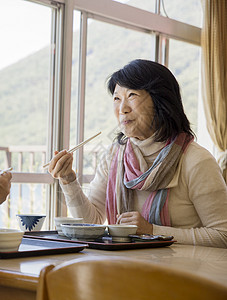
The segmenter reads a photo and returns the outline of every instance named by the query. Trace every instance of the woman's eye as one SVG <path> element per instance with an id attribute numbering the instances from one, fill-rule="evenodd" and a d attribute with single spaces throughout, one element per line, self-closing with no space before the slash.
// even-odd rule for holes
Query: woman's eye
<path id="1" fill-rule="evenodd" d="M 117 97 L 114 97 L 114 101 L 116 101 L 121 100 Z"/>
<path id="2" fill-rule="evenodd" d="M 132 92 L 129 94 L 129 98 L 132 97 L 136 96 L 136 94 Z"/>

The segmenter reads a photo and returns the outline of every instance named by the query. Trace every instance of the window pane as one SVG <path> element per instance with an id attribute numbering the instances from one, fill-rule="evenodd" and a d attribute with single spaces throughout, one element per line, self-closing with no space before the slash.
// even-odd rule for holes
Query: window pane
<path id="1" fill-rule="evenodd" d="M 172 19 L 185 23 L 199 27 L 201 27 L 202 21 L 202 15 L 201 0 L 191 0 L 185 1 L 179 0 L 175 0 L 167 1 L 169 0 L 164 0 L 160 2 L 162 2 L 161 9 L 161 13 L 163 16 L 167 16 Z"/>
<path id="2" fill-rule="evenodd" d="M 179 41 L 174 40 L 170 40 L 169 47 L 169 67 L 177 79 L 181 89 L 181 94 L 185 112 L 190 122 L 195 133 L 197 133 L 198 111 L 199 75 L 200 53 L 200 47 L 190 44 Z M 185 55 L 185 53 L 190 53 L 190 55 Z"/>
<path id="3" fill-rule="evenodd" d="M 0 33 L 1 45 L 0 68 L 0 118 L 1 122 L 0 127 L 0 170 L 12 166 L 14 171 L 19 172 L 43 172 L 42 166 L 46 160 L 46 153 L 48 137 L 48 115 L 50 80 L 50 58 L 51 26 L 52 8 L 31 2 L 20 0 L 13 0 L 9 1 L 0 1 Z M 10 199 L 1 205 L 0 216 L 0 225 L 13 227 L 16 226 L 15 215 L 18 213 L 46 213 L 46 185 L 34 184 L 19 184 L 13 183 L 11 189 Z"/>
<path id="4" fill-rule="evenodd" d="M 11 145 L 16 152 L 24 154 L 29 144 L 31 152 L 37 152 L 38 148 L 45 150 L 47 139 L 48 113 L 50 62 L 51 19 L 51 8 L 26 1 L 10 0 L 12 1 L 1 1 L 0 6 L 0 29 L 1 45 L 0 68 L 0 105 L 1 109 L 0 114 L 1 123 L 0 130 L 0 147 L 7 147 L 6 151 L 0 151 L 0 168 L 5 167 L 6 160 L 5 159 L 7 151 L 11 151 Z M 40 165 L 42 153 L 39 150 L 39 155 L 34 157 L 33 171 L 41 171 Z M 26 171 L 31 168 L 29 160 L 25 158 L 22 161 L 21 171 Z M 15 171 L 20 171 L 20 167 L 17 159 L 12 158 L 11 164 Z"/>
<path id="5" fill-rule="evenodd" d="M 117 70 L 132 60 L 138 58 L 151 59 L 153 54 L 152 45 L 152 35 L 131 30 L 94 20 L 89 23 L 88 29 L 87 46 L 86 79 L 85 108 L 85 139 L 101 131 L 102 135 L 95 140 L 84 147 L 85 154 L 84 159 L 84 175 L 90 175 L 94 174 L 94 166 L 97 159 L 97 151 L 100 154 L 113 140 L 117 131 L 117 123 L 113 112 L 112 103 L 112 97 L 107 93 L 106 81 L 107 77 Z"/>

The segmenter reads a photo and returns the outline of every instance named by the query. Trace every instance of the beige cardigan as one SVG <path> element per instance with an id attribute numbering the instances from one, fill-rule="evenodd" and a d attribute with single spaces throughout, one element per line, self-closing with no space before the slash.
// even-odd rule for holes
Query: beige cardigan
<path id="1" fill-rule="evenodd" d="M 192 142 L 189 146 L 180 166 L 178 174 L 170 185 L 169 207 L 169 211 L 171 222 L 171 227 L 163 226 L 153 225 L 153 234 L 173 235 L 175 239 L 179 243 L 197 245 L 220 247 L 227 247 L 227 188 L 218 165 L 213 157 L 207 150 L 200 146 L 196 142 Z M 86 223 L 104 223 L 106 219 L 105 207 L 106 191 L 109 167 L 117 146 L 114 143 L 108 150 L 102 159 L 100 163 L 94 179 L 90 184 L 88 189 L 82 190 L 78 182 L 75 181 L 67 185 L 61 185 L 69 209 L 73 217 L 83 217 Z M 152 137 L 143 141 L 133 138 L 130 141 L 138 146 L 143 154 L 147 164 L 144 169 L 150 166 L 164 145 L 161 143 L 154 143 Z M 143 204 L 149 193 L 148 191 L 134 191 L 135 210 L 141 212 Z"/>

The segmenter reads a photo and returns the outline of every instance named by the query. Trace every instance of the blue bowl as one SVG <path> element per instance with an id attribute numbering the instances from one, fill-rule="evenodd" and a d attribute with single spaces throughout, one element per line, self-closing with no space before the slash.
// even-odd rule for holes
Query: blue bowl
<path id="1" fill-rule="evenodd" d="M 44 215 L 26 214 L 17 214 L 16 216 L 21 230 L 24 231 L 40 231 L 44 222 L 46 216 Z"/>
<path id="2" fill-rule="evenodd" d="M 61 227 L 63 234 L 67 236 L 67 237 L 81 239 L 94 239 L 104 235 L 106 227 L 106 225 L 94 224 L 83 223 L 79 224 L 61 224 Z"/>

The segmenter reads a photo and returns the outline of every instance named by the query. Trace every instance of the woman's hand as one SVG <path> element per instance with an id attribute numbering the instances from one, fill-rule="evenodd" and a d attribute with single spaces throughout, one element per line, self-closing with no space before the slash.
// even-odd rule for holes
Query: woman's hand
<path id="1" fill-rule="evenodd" d="M 133 212 L 127 212 L 117 216 L 117 224 L 138 225 L 137 234 L 153 234 L 153 225 L 144 219 L 140 213 L 136 211 L 131 211 Z"/>
<path id="2" fill-rule="evenodd" d="M 12 175 L 10 172 L 4 172 L 4 173 L 0 175 L 0 204 L 2 204 L 6 199 L 10 192 L 11 185 L 11 181 Z"/>
<path id="3" fill-rule="evenodd" d="M 76 175 L 74 171 L 72 169 L 73 158 L 73 154 L 69 153 L 65 150 L 59 152 L 55 150 L 55 155 L 52 159 L 50 163 L 48 171 L 55 178 L 60 179 L 63 184 L 68 184 L 76 179 Z"/>

